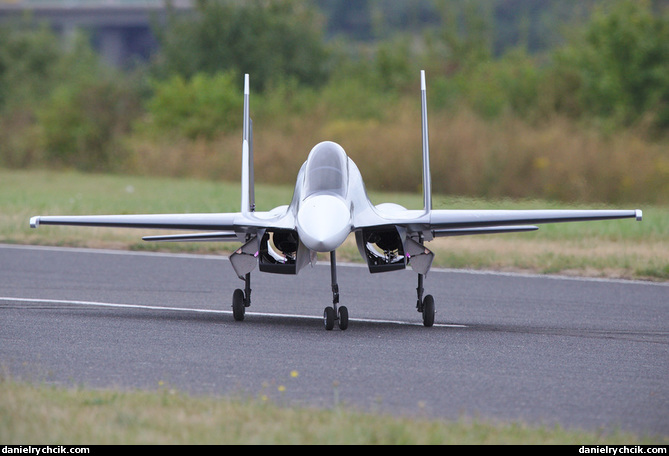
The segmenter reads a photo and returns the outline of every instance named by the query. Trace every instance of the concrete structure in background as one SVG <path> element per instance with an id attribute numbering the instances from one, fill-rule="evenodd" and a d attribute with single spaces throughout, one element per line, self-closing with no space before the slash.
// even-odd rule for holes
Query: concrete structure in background
<path id="1" fill-rule="evenodd" d="M 25 20 L 30 20 L 35 23 L 46 23 L 56 32 L 66 38 L 79 30 L 89 33 L 94 48 L 111 64 L 118 67 L 130 66 L 136 60 L 146 61 L 157 48 L 157 42 L 152 30 L 153 21 L 159 21 L 165 18 L 167 9 L 165 0 L 8 0 L 0 0 L 0 23 Z M 171 0 L 171 5 L 176 11 L 183 12 L 192 11 L 190 0 Z"/>

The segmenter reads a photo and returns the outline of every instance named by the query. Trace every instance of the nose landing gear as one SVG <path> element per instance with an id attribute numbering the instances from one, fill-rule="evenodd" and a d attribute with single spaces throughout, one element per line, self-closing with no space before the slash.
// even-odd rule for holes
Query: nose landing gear
<path id="1" fill-rule="evenodd" d="M 339 291 L 336 272 L 336 254 L 333 250 L 330 254 L 331 276 L 333 299 L 333 305 L 325 308 L 324 313 L 324 325 L 326 330 L 333 330 L 336 321 L 341 331 L 348 328 L 349 315 L 348 317 L 348 309 L 344 306 L 337 306 L 339 302 Z"/>

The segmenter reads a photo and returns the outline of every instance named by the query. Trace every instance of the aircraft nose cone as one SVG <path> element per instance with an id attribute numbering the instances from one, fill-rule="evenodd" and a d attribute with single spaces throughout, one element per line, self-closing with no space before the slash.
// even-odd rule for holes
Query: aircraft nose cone
<path id="1" fill-rule="evenodd" d="M 314 251 L 321 252 L 331 252 L 341 245 L 350 233 L 351 223 L 349 209 L 340 198 L 330 195 L 315 195 L 302 202 L 297 217 L 297 228 L 300 239 L 305 246 Z"/>

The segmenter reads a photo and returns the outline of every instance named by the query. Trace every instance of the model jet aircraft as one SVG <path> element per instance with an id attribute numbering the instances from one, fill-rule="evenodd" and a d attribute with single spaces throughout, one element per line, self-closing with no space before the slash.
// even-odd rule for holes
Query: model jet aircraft
<path id="1" fill-rule="evenodd" d="M 192 230 L 198 233 L 143 237 L 147 241 L 236 241 L 243 244 L 229 257 L 235 272 L 245 283 L 244 289 L 236 289 L 233 294 L 232 307 L 234 319 L 241 322 L 251 302 L 251 273 L 257 266 L 263 273 L 296 274 L 308 264 L 314 264 L 318 252 L 330 253 L 332 304 L 324 309 L 324 325 L 327 330 L 333 329 L 336 323 L 341 330 L 347 329 L 349 320 L 347 307 L 339 305 L 339 292 L 336 267 L 336 249 L 354 232 L 358 248 L 371 273 L 377 273 L 403 269 L 409 264 L 418 275 L 416 310 L 420 312 L 425 326 L 432 326 L 435 318 L 435 302 L 431 295 L 424 296 L 424 278 L 430 269 L 434 254 L 424 245 L 435 237 L 532 231 L 539 228 L 535 224 L 629 218 L 643 219 L 640 210 L 432 210 L 425 72 L 421 72 L 423 189 L 423 210 L 410 210 L 393 203 L 373 205 L 368 198 L 360 171 L 340 145 L 329 141 L 319 143 L 313 148 L 299 171 L 291 204 L 264 211 L 255 211 L 253 164 L 252 127 L 249 110 L 249 74 L 245 75 L 242 151 L 241 209 L 234 213 L 80 216 L 37 216 L 30 219 L 31 228 L 41 225 L 70 225 L 182 230 Z"/>

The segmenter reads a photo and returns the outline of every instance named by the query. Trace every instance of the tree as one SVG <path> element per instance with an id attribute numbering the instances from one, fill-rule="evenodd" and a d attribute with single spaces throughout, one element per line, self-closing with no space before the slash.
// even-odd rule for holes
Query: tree
<path id="1" fill-rule="evenodd" d="M 638 0 L 621 0 L 612 4 L 606 4 L 595 11 L 582 40 L 571 45 L 563 54 L 564 60 L 574 66 L 580 79 L 580 98 L 585 111 L 600 117 L 612 119 L 627 126 L 652 112 L 659 126 L 669 127 L 669 14 L 655 12 L 648 1 Z"/>
<path id="2" fill-rule="evenodd" d="M 263 89 L 273 81 L 293 78 L 302 84 L 316 86 L 326 81 L 328 52 L 323 38 L 321 18 L 306 0 L 250 0 L 242 2 L 230 0 L 197 0 L 195 17 L 181 17 L 170 13 L 166 26 L 158 28 L 157 33 L 161 48 L 159 67 L 164 76 L 177 74 L 189 78 L 200 72 L 212 75 L 218 72 L 233 71 L 252 74 L 251 82 L 256 88 Z"/>
<path id="3" fill-rule="evenodd" d="M 62 51 L 54 34 L 45 26 L 35 27 L 31 24 L 21 24 L 17 26 L 4 26 L 0 28 L 0 108 L 10 103 L 21 104 L 42 98 L 46 95 L 53 86 L 57 78 L 57 66 L 63 55 Z"/>
<path id="4" fill-rule="evenodd" d="M 239 114 L 242 109 L 243 101 L 234 72 L 220 73 L 210 76 L 200 72 L 187 81 L 181 76 L 175 75 L 164 81 L 155 82 L 154 94 L 147 106 L 154 126 L 161 135 L 176 133 L 191 139 L 202 137 L 209 139 L 222 132 L 229 131 L 241 127 L 242 119 Z"/>

